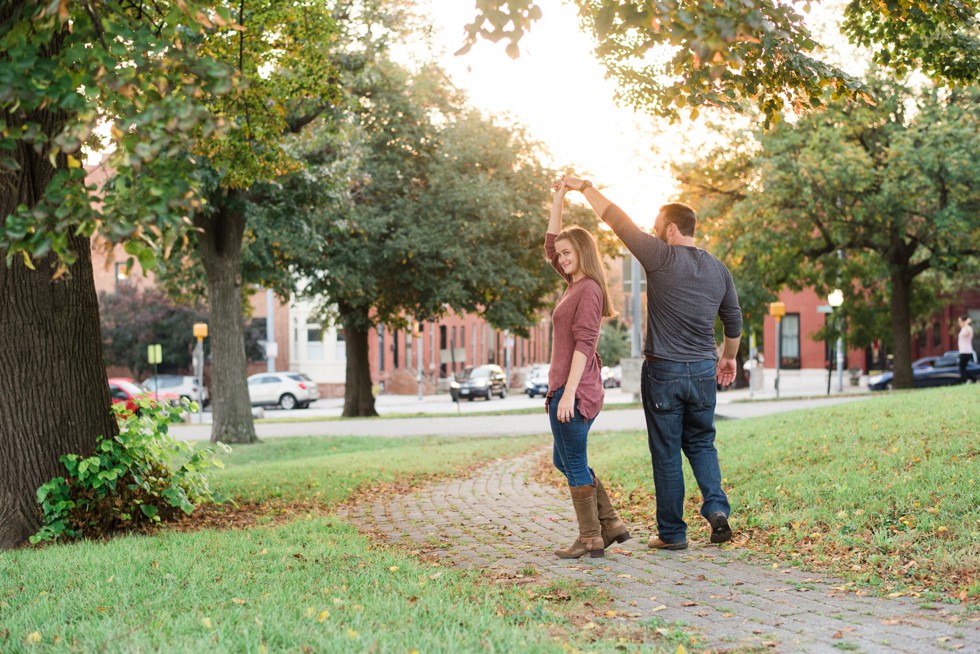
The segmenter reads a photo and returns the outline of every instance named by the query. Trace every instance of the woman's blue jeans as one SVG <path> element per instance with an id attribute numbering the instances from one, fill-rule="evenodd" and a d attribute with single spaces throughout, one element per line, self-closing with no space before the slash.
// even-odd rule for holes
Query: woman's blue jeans
<path id="1" fill-rule="evenodd" d="M 722 478 L 715 445 L 716 363 L 712 360 L 684 363 L 661 361 L 643 362 L 641 388 L 647 425 L 656 495 L 656 511 L 659 536 L 665 543 L 685 542 L 687 525 L 683 518 L 685 489 L 681 457 L 682 450 L 689 462 L 702 494 L 701 515 L 705 517 L 720 511 L 727 516 L 731 513 L 728 499 L 721 486 Z"/>
<path id="2" fill-rule="evenodd" d="M 577 402 L 574 411 L 574 417 L 567 423 L 558 422 L 557 409 L 565 387 L 558 388 L 549 400 L 548 411 L 554 440 L 553 453 L 553 464 L 567 478 L 569 486 L 579 486 L 592 485 L 594 481 L 587 460 L 587 436 L 594 419 L 585 419 L 579 411 Z"/>

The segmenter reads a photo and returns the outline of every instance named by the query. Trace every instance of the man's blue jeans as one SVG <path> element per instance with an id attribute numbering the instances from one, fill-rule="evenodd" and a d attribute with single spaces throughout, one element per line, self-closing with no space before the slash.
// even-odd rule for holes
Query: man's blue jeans
<path id="1" fill-rule="evenodd" d="M 681 457 L 681 450 L 686 455 L 702 494 L 701 515 L 706 518 L 716 512 L 730 513 L 730 505 L 721 485 L 722 478 L 715 445 L 716 363 L 713 359 L 687 363 L 660 361 L 647 361 L 643 363 L 641 387 L 656 494 L 656 511 L 659 536 L 665 543 L 685 542 L 687 525 L 683 518 L 685 489 Z"/>
<path id="2" fill-rule="evenodd" d="M 553 454 L 553 464 L 567 478 L 569 486 L 579 486 L 592 485 L 594 481 L 587 459 L 587 435 L 595 419 L 585 419 L 579 411 L 576 403 L 573 419 L 566 423 L 559 422 L 557 418 L 557 408 L 564 391 L 564 387 L 557 389 L 549 400 L 549 416 L 554 439 Z"/>

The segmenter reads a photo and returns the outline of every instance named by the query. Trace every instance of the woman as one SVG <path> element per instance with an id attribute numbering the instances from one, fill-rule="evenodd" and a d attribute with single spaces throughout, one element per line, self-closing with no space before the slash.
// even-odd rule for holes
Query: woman
<path id="1" fill-rule="evenodd" d="M 960 383 L 966 383 L 970 380 L 967 371 L 968 365 L 973 359 L 973 342 L 974 334 L 969 314 L 964 313 L 958 319 L 960 330 L 958 334 L 958 343 L 959 363 Z"/>
<path id="2" fill-rule="evenodd" d="M 552 265 L 569 285 L 553 313 L 553 344 L 549 377 L 549 389 L 546 402 L 554 438 L 553 460 L 556 468 L 566 476 L 579 527 L 579 536 L 570 547 L 555 551 L 560 558 L 579 558 L 587 553 L 594 558 L 604 556 L 604 549 L 613 542 L 624 542 L 631 537 L 626 526 L 616 513 L 602 485 L 587 463 L 587 434 L 602 405 L 604 392 L 601 380 L 601 362 L 596 351 L 602 317 L 614 316 L 597 244 L 591 234 L 581 227 L 573 226 L 562 230 L 561 223 L 566 188 L 563 179 L 554 184 L 555 195 L 545 241 L 546 254 Z"/>

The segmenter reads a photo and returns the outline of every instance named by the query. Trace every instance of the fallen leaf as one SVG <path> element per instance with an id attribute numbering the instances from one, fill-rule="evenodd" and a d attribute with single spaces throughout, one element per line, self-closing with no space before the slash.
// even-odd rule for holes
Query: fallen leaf
<path id="1" fill-rule="evenodd" d="M 842 639 L 844 634 L 840 631 L 836 631 L 832 636 L 833 639 Z"/>
<path id="2" fill-rule="evenodd" d="M 322 610 L 319 614 L 317 618 L 317 621 L 321 623 L 324 622 L 328 617 L 329 619 L 330 614 L 328 610 Z"/>
<path id="3" fill-rule="evenodd" d="M 681 606 L 685 607 L 689 607 L 698 606 L 698 603 L 693 601 L 685 601 L 681 603 Z"/>
<path id="4" fill-rule="evenodd" d="M 593 630 L 597 628 L 597 626 L 594 622 L 590 621 L 589 622 L 582 626 L 582 630 Z"/>
<path id="5" fill-rule="evenodd" d="M 236 598 L 232 598 L 232 602 L 239 605 L 243 605 L 247 603 L 248 602 L 244 599 L 235 597 Z"/>
<path id="6" fill-rule="evenodd" d="M 205 617 L 201 619 L 201 623 L 203 627 L 207 629 L 211 629 L 212 627 L 212 622 L 210 618 L 209 617 Z"/>
<path id="7" fill-rule="evenodd" d="M 27 643 L 32 645 L 39 644 L 42 638 L 39 632 L 35 631 L 29 634 L 26 639 Z"/>
<path id="8" fill-rule="evenodd" d="M 656 612 L 667 609 L 667 605 L 659 605 L 651 610 L 651 612 Z"/>

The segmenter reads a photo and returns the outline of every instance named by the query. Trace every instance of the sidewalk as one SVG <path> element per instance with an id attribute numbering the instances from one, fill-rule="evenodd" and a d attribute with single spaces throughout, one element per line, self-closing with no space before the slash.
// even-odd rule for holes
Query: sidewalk
<path id="1" fill-rule="evenodd" d="M 288 436 L 500 436 L 530 434 L 550 434 L 550 427 L 544 412 L 544 400 L 512 393 L 504 400 L 453 403 L 447 394 L 422 396 L 382 395 L 376 399 L 376 410 L 383 416 L 421 414 L 436 414 L 423 420 L 410 417 L 379 420 L 366 418 L 338 419 L 342 411 L 343 399 L 319 400 L 311 409 L 298 411 L 266 410 L 263 415 L 270 421 L 256 423 L 256 432 L 260 438 Z M 781 376 L 780 399 L 776 399 L 774 375 L 765 375 L 766 387 L 756 391 L 745 389 L 719 392 L 717 415 L 721 418 L 745 418 L 872 398 L 866 386 L 852 387 L 845 385 L 843 393 L 826 394 L 826 371 L 785 371 Z M 592 429 L 598 431 L 643 429 L 646 422 L 641 408 L 602 411 Z M 198 416 L 192 416 L 193 423 L 172 427 L 172 433 L 182 440 L 206 440 L 211 437 L 210 412 L 204 412 L 204 423 L 196 423 Z M 605 399 L 606 406 L 638 403 L 638 397 L 618 389 L 607 389 Z M 506 416 L 506 412 L 527 409 L 540 410 L 540 415 L 521 413 Z M 488 416 L 488 412 L 505 414 Z"/>
<path id="2" fill-rule="evenodd" d="M 700 637 L 699 651 L 710 648 L 715 651 L 838 652 L 842 651 L 915 653 L 945 651 L 980 652 L 980 616 L 920 600 L 873 598 L 846 591 L 843 581 L 769 561 L 756 561 L 737 549 L 738 519 L 733 522 L 737 540 L 721 547 L 692 541 L 689 550 L 677 552 L 653 551 L 645 546 L 650 533 L 639 524 L 630 528 L 634 539 L 606 551 L 606 559 L 560 560 L 551 551 L 569 544 L 577 534 L 571 503 L 554 488 L 542 486 L 529 479 L 529 471 L 542 453 L 496 462 L 469 477 L 435 484 L 407 494 L 353 507 L 345 517 L 364 531 L 458 567 L 489 570 L 502 577 L 541 575 L 542 581 L 572 578 L 603 589 L 612 599 L 614 612 L 582 617 L 593 620 L 646 625 L 654 647 L 653 626 L 678 626 Z"/>

